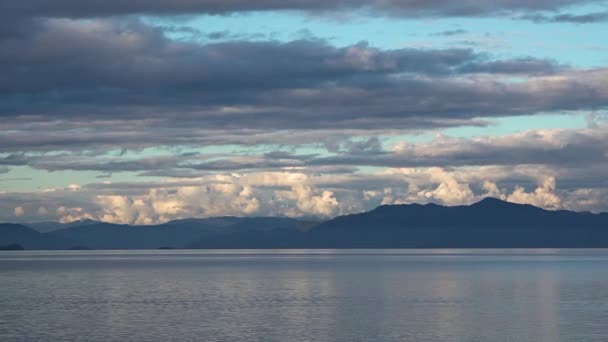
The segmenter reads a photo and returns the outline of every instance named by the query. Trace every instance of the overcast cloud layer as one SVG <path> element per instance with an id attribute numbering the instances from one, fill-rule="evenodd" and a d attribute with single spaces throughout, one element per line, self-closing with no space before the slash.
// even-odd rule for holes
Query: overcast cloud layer
<path id="1" fill-rule="evenodd" d="M 172 1 L 158 0 L 123 1 L 119 0 L 86 3 L 76 0 L 57 0 L 53 1 L 37 0 L 23 0 L 25 1 L 3 3 L 0 7 L 2 13 L 19 16 L 66 17 L 74 18 L 139 14 L 171 15 L 180 14 L 208 13 L 221 14 L 250 11 L 298 10 L 311 11 L 324 11 L 364 9 L 397 15 L 408 16 L 472 16 L 491 15 L 521 11 L 527 12 L 540 11 L 555 11 L 574 5 L 601 3 L 603 1 L 591 0 L 538 0 L 534 1 L 512 0 L 474 0 L 457 2 L 446 0 L 429 0 L 425 1 L 409 0 L 374 0 L 370 1 L 356 0 L 340 0 L 330 1 L 308 0 L 177 0 Z"/>
<path id="2" fill-rule="evenodd" d="M 326 38 L 310 37 L 290 40 L 256 39 L 235 35 L 225 39 L 174 39 L 169 26 L 155 26 L 140 16 L 155 15 L 180 21 L 175 15 L 228 14 L 256 11 L 300 10 L 313 18 L 352 12 L 409 19 L 455 17 L 526 19 L 538 25 L 600 23 L 607 19 L 604 10 L 580 14 L 577 5 L 604 6 L 602 1 L 396 1 L 109 1 L 96 3 L 27 0 L 0 4 L 0 221 L 72 220 L 90 218 L 115 222 L 145 224 L 187 217 L 230 215 L 274 215 L 327 217 L 369 209 L 377 205 L 429 201 L 450 205 L 467 204 L 488 196 L 555 209 L 607 211 L 608 132 L 604 113 L 608 104 L 608 66 L 577 67 L 553 58 L 500 53 L 477 46 L 403 46 L 387 48 L 362 38 L 358 44 L 338 45 Z M 587 127 L 549 129 L 526 129 L 524 120 L 516 133 L 489 134 L 497 118 L 544 118 L 547 114 L 586 115 Z M 457 137 L 441 134 L 441 129 L 485 126 L 489 133 Z M 63 186 L 45 186 L 44 174 L 64 176 Z M 434 36 L 445 38 L 468 34 L 466 29 L 450 29 Z M 83 183 L 69 180 L 92 172 L 99 178 Z M 435 137 L 416 141 L 417 135 Z M 32 184 L 15 190 L 23 181 Z"/>

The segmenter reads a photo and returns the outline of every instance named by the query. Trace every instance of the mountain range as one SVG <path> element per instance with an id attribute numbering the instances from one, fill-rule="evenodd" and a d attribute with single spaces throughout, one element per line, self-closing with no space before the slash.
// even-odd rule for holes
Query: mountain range
<path id="1" fill-rule="evenodd" d="M 27 224 L 0 224 L 0 246 L 19 245 L 26 249 L 147 249 L 170 248 L 419 248 L 599 248 L 608 247 L 608 213 L 598 213 L 546 210 L 530 205 L 512 203 L 493 198 L 487 198 L 470 206 L 445 206 L 434 204 L 383 205 L 371 211 L 341 216 L 322 222 L 309 221 L 280 217 L 224 217 L 176 220 L 157 225 L 137 226 L 116 224 L 87 220 L 65 223 L 48 222 Z"/>

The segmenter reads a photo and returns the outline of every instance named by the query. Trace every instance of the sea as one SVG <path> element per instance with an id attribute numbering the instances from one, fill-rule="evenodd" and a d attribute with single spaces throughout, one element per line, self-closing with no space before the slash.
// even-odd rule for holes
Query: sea
<path id="1" fill-rule="evenodd" d="M 345 341 L 608 341 L 608 250 L 489 249 L 485 250 L 159 250 L 137 251 L 22 251 L 0 252 L 0 341 L 85 341 L 89 342 L 128 341 L 162 342 L 171 341 Z"/>

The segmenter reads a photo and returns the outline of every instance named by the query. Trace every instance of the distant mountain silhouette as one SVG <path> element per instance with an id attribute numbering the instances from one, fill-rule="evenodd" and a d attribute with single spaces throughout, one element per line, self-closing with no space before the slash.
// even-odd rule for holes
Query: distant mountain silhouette
<path id="1" fill-rule="evenodd" d="M 321 223 L 278 217 L 255 217 L 251 218 L 225 217 L 177 220 L 158 225 L 142 226 L 123 225 L 91 221 L 80 221 L 43 233 L 22 225 L 10 224 L 0 224 L 0 245 L 19 244 L 26 249 L 149 249 L 198 248 L 521 248 L 575 248 L 608 247 L 608 213 L 595 214 L 587 212 L 551 211 L 532 206 L 512 203 L 492 198 L 487 198 L 470 206 L 454 206 L 450 207 L 434 204 L 424 204 L 384 205 L 368 212 L 341 216 Z"/>
<path id="2" fill-rule="evenodd" d="M 0 251 L 17 251 L 24 250 L 24 247 L 19 244 L 14 243 L 12 244 L 7 245 L 3 246 L 0 246 Z"/>
<path id="3" fill-rule="evenodd" d="M 608 214 L 579 213 L 568 211 L 551 211 L 532 206 L 512 203 L 493 198 L 488 198 L 469 206 L 457 206 L 449 207 L 433 204 L 383 205 L 369 212 L 340 216 L 317 225 L 307 232 L 283 230 L 268 231 L 264 233 L 240 232 L 208 238 L 192 245 L 199 248 L 521 248 L 525 247 L 536 248 L 608 247 Z"/>
<path id="4" fill-rule="evenodd" d="M 78 244 L 94 249 L 157 249 L 161 247 L 166 248 L 183 248 L 195 246 L 197 241 L 208 239 L 221 235 L 226 236 L 236 233 L 243 234 L 251 232 L 257 234 L 265 231 L 279 229 L 298 230 L 307 223 L 289 218 L 259 217 L 255 218 L 219 217 L 218 218 L 177 220 L 158 225 L 148 226 L 134 226 L 105 223 L 98 223 L 73 227 L 53 231 L 46 234 L 73 241 Z"/>
<path id="5" fill-rule="evenodd" d="M 515 204 L 492 198 L 488 198 L 469 206 L 458 206 L 448 207 L 434 204 L 384 205 L 365 213 L 341 216 L 318 225 L 311 233 L 311 244 L 316 247 L 339 248 L 345 247 L 378 248 L 511 248 L 525 247 L 536 248 L 608 247 L 608 214 L 579 213 L 565 210 L 551 211 L 528 205 Z"/>
<path id="6" fill-rule="evenodd" d="M 27 226 L 36 230 L 42 233 L 45 233 L 57 230 L 62 229 L 73 227 L 82 226 L 99 223 L 101 222 L 89 219 L 82 219 L 84 220 L 79 220 L 67 223 L 53 222 L 37 222 L 24 224 Z"/>
<path id="7" fill-rule="evenodd" d="M 72 244 L 69 240 L 41 233 L 31 228 L 18 224 L 3 223 L 5 224 L 0 224 L 0 245 L 6 245 L 17 244 L 21 246 L 25 249 L 66 249 Z"/>

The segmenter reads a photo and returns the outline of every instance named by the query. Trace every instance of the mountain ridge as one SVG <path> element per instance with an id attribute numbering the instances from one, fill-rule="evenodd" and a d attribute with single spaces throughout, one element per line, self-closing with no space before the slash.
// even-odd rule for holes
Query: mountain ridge
<path id="1" fill-rule="evenodd" d="M 470 205 L 446 206 L 432 203 L 416 204 L 381 205 L 369 211 L 339 216 L 320 222 L 308 221 L 285 217 L 240 217 L 232 216 L 178 219 L 155 225 L 128 225 L 86 220 L 62 224 L 58 228 L 40 232 L 35 230 L 36 224 L 0 224 L 0 245 L 15 243 L 21 244 L 27 249 L 68 249 L 76 246 L 94 249 L 214 248 L 447 248 L 550 247 L 554 248 L 589 247 L 608 247 L 608 213 L 577 212 L 565 210 L 549 210 L 526 204 L 518 204 L 490 197 Z"/>

